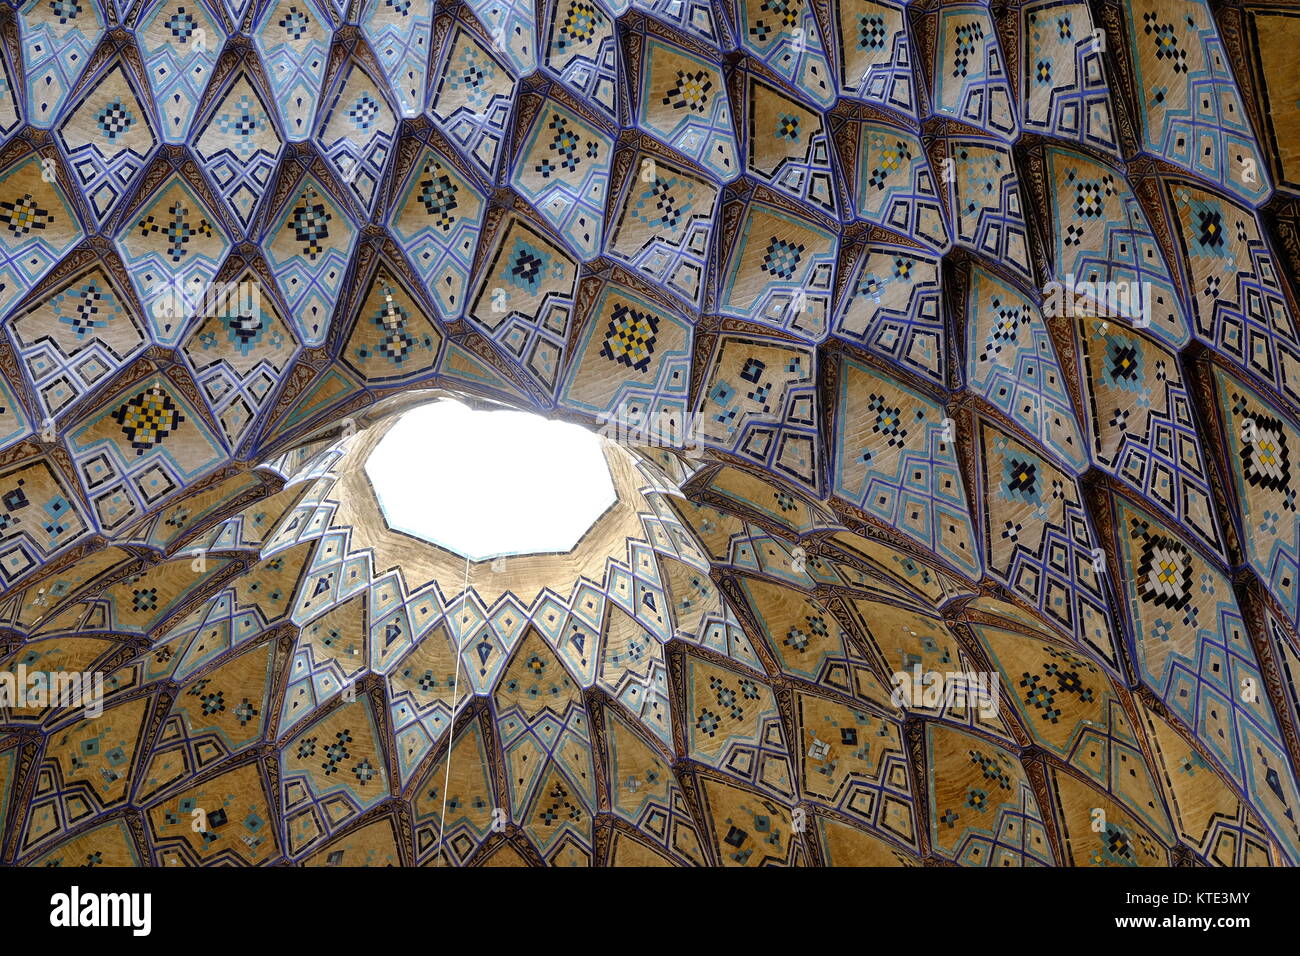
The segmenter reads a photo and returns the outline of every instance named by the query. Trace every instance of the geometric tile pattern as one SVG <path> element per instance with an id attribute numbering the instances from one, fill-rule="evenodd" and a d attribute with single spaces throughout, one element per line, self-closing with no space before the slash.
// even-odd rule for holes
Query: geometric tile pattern
<path id="1" fill-rule="evenodd" d="M 353 60 L 336 82 L 334 90 L 326 95 L 314 139 L 337 175 L 346 183 L 349 192 L 367 210 L 371 210 L 378 196 L 379 184 L 390 157 L 396 122 L 394 112 L 381 88 L 359 61 Z"/>
<path id="2" fill-rule="evenodd" d="M 1201 543 L 1222 557 L 1224 549 L 1215 516 L 1207 469 L 1177 357 L 1141 332 L 1115 323 L 1084 319 L 1078 327 L 1093 436 L 1092 459 L 1102 468 L 1160 507 L 1164 513 L 1194 533 Z"/>
<path id="3" fill-rule="evenodd" d="M 754 62 L 760 63 L 780 76 L 788 85 L 799 89 L 823 109 L 835 102 L 835 89 L 823 36 L 813 5 L 793 4 L 770 0 L 738 0 L 734 5 L 736 10 L 735 33 L 741 46 Z"/>
<path id="4" fill-rule="evenodd" d="M 704 292 L 713 228 L 716 217 L 718 190 L 706 180 L 673 163 L 642 153 L 634 159 L 620 211 L 613 215 L 606 238 L 605 254 L 647 275 L 679 297 L 693 309 L 699 309 Z"/>
<path id="5" fill-rule="evenodd" d="M 729 243 L 733 251 L 723 276 L 717 309 L 720 313 L 749 319 L 776 329 L 784 329 L 816 343 L 826 337 L 835 263 L 832 254 L 836 240 L 831 230 L 793 216 L 773 205 L 755 202 L 745 209 L 738 233 Z"/>
<path id="6" fill-rule="evenodd" d="M 840 393 L 837 398 L 833 488 L 835 494 L 936 554 L 969 577 L 978 578 L 981 567 L 960 469 L 955 456 L 955 426 L 943 409 L 918 394 L 873 373 L 865 366 L 850 362 L 842 369 Z"/>
<path id="7" fill-rule="evenodd" d="M 536 109 L 534 122 L 521 150 L 512 174 L 511 185 L 535 207 L 583 259 L 593 258 L 602 245 L 603 210 L 608 189 L 609 159 L 613 144 L 600 130 L 572 111 L 556 103 L 549 102 Z"/>
<path id="8" fill-rule="evenodd" d="M 903 5 L 872 0 L 849 0 L 838 4 L 838 20 L 835 25 L 841 54 L 839 83 L 841 96 L 853 97 L 896 110 L 912 119 L 917 115 L 917 82 L 913 72 L 911 40 L 904 25 L 905 10 Z"/>
<path id="9" fill-rule="evenodd" d="M 1015 270 L 1022 279 L 1033 279 L 1029 255 L 1027 229 L 1024 222 L 1022 191 L 1016 179 L 1011 153 L 1003 147 L 975 141 L 960 140 L 951 142 L 953 170 L 951 183 L 957 241 Z"/>
<path id="10" fill-rule="evenodd" d="M 814 365 L 809 350 L 757 339 L 727 338 L 720 341 L 714 365 L 696 412 L 702 441 L 769 468 L 810 489 L 818 488 L 821 464 L 815 427 L 817 418 Z"/>
<path id="11" fill-rule="evenodd" d="M 1190 0 L 1169 10 L 1155 0 L 1136 0 L 1125 8 L 1145 149 L 1256 205 L 1267 198 L 1271 188 L 1266 168 L 1249 123 L 1208 3 Z"/>
<path id="12" fill-rule="evenodd" d="M 850 279 L 833 326 L 835 334 L 941 386 L 946 383 L 949 343 L 943 315 L 939 263 L 936 257 L 909 248 L 873 242 L 864 248 Z"/>
<path id="13" fill-rule="evenodd" d="M 401 116 L 415 116 L 423 108 L 432 26 L 432 3 L 401 0 L 371 0 L 363 22 L 363 31 L 372 48 L 377 54 L 390 87 L 395 92 Z"/>
<path id="14" fill-rule="evenodd" d="M 1108 613 L 1104 562 L 1099 559 L 1098 540 L 1090 527 L 1077 481 L 1034 452 L 1032 448 L 985 422 L 979 432 L 987 497 L 985 537 L 986 564 L 991 574 L 1001 579 L 1016 593 L 1032 603 L 1048 619 L 1113 664 L 1115 635 Z"/>
<path id="15" fill-rule="evenodd" d="M 105 33 L 105 22 L 100 3 L 95 0 L 84 3 L 58 4 L 47 13 L 44 0 L 28 0 L 19 10 L 18 17 L 22 42 L 26 81 L 26 101 L 31 123 L 38 128 L 50 128 L 78 80 L 90 64 L 91 54 Z"/>
<path id="16" fill-rule="evenodd" d="M 211 205 L 192 184 L 190 177 L 174 173 L 151 200 L 123 221 L 115 241 L 150 326 L 151 339 L 170 346 L 178 340 L 194 315 L 208 307 L 211 285 L 232 243 Z"/>
<path id="17" fill-rule="evenodd" d="M 196 142 L 198 154 L 237 221 L 246 229 L 250 224 L 259 201 L 267 192 L 281 144 L 262 97 L 246 74 L 239 74 L 219 101 L 206 126 L 200 129 Z"/>
<path id="18" fill-rule="evenodd" d="M 492 48 L 466 27 L 458 26 L 446 45 L 445 58 L 431 94 L 429 114 L 434 124 L 481 173 L 490 177 L 495 173 L 510 131 L 515 79 L 492 52 Z"/>
<path id="19" fill-rule="evenodd" d="M 394 234 L 425 284 L 432 292 L 440 317 L 449 322 L 460 313 L 467 293 L 476 235 L 480 229 L 485 206 L 483 194 L 473 181 L 429 151 L 420 156 L 413 168 L 404 198 L 395 207 L 392 227 Z M 325 243 L 318 242 L 321 252 Z"/>
<path id="20" fill-rule="evenodd" d="M 1105 40 L 1099 40 L 1096 26 L 1087 4 L 1071 0 L 1045 0 L 1022 7 L 1023 28 L 1026 32 L 1025 65 L 1021 73 L 1021 124 L 1025 130 L 1081 143 L 1118 155 L 1118 134 L 1104 63 Z"/>
<path id="21" fill-rule="evenodd" d="M 311 134 L 311 123 L 320 101 L 331 34 L 331 23 L 313 0 L 277 0 L 264 7 L 255 30 L 254 40 L 272 84 L 276 106 L 287 138 L 295 142 L 307 139 Z"/>
<path id="22" fill-rule="evenodd" d="M 17 300 L 32 288 L 82 236 L 83 232 L 59 182 L 57 160 L 33 154 L 9 167 L 4 173 L 4 183 L 0 190 L 0 310 L 7 313 Z"/>
<path id="23" fill-rule="evenodd" d="M 267 232 L 264 249 L 281 294 L 289 307 L 289 313 L 304 344 L 310 346 L 322 345 L 328 333 L 331 316 L 343 290 L 349 259 L 357 237 L 357 229 L 346 205 L 338 201 L 319 179 L 309 173 L 294 185 L 273 226 Z"/>
<path id="24" fill-rule="evenodd" d="M 1165 256 L 1131 187 L 1109 167 L 1078 153 L 1052 146 L 1047 153 L 1047 174 L 1051 190 L 1051 230 L 1054 246 L 1050 253 L 1054 268 L 1053 280 L 1092 311 L 1146 326 L 1177 349 L 1187 344 L 1191 331 L 1183 300 L 1176 290 Z M 1099 296 L 1097 289 L 1115 292 Z"/>
<path id="25" fill-rule="evenodd" d="M 855 202 L 857 217 L 926 243 L 938 251 L 945 251 L 950 243 L 950 235 L 938 192 L 943 180 L 933 174 L 919 138 L 907 130 L 877 123 L 864 123 L 857 130 L 859 148 L 856 157 Z"/>
<path id="26" fill-rule="evenodd" d="M 1300 353 L 1295 315 L 1282 291 L 1276 261 L 1251 209 L 1191 184 L 1173 183 L 1167 188 L 1178 238 L 1186 262 L 1195 336 L 1278 391 L 1293 404 L 1300 395 Z"/>
<path id="27" fill-rule="evenodd" d="M 1300 521 L 1290 474 L 1300 441 L 1295 134 L 1294 17 L 1281 9 L 1167 0 L 900 3 L 896 0 L 359 0 L 20 0 L 0 36 L 0 670 L 103 677 L 93 714 L 58 692 L 0 706 L 0 865 L 1284 865 L 1300 863 Z M 569 551 L 475 562 L 411 535 L 380 507 L 365 461 L 400 414 L 439 396 L 564 419 L 600 433 L 615 498 Z M 429 432 L 416 448 L 423 469 L 458 469 L 480 451 Z M 529 484 L 538 464 L 521 453 L 505 478 Z"/>
<path id="28" fill-rule="evenodd" d="M 1246 792 L 1289 861 L 1300 856 L 1300 828 L 1295 811 L 1300 796 L 1294 765 L 1287 759 L 1277 720 L 1267 696 L 1258 692 L 1264 680 L 1230 582 L 1197 552 L 1171 534 L 1169 526 L 1130 505 L 1118 503 L 1115 518 L 1125 564 L 1124 587 L 1139 670 L 1176 717 L 1192 729 L 1218 765 Z"/>
<path id="29" fill-rule="evenodd" d="M 971 270 L 971 284 L 967 297 L 967 380 L 970 387 L 1023 428 L 1076 475 L 1086 469 L 1089 459 L 1069 396 L 1067 380 L 1061 368 L 1047 327 L 1033 302 L 1009 284 L 977 266 Z"/>
<path id="30" fill-rule="evenodd" d="M 188 135 L 226 37 L 219 18 L 212 15 L 203 4 L 184 0 L 160 0 L 137 16 L 137 35 L 141 42 L 141 53 L 154 104 L 159 114 L 159 133 L 165 143 L 184 143 Z M 279 71 L 275 71 L 277 94 L 282 88 L 278 85 Z"/>
<path id="31" fill-rule="evenodd" d="M 938 29 L 938 51 L 935 58 L 934 107 L 936 112 L 984 129 L 1004 139 L 1013 139 L 1019 131 L 1010 87 L 992 18 L 982 5 L 945 6 L 940 15 Z"/>
<path id="32" fill-rule="evenodd" d="M 1300 447 L 1300 428 L 1291 415 L 1279 411 L 1254 390 L 1224 370 L 1215 370 L 1215 385 L 1229 465 L 1228 472 L 1241 516 L 1240 532 L 1246 556 L 1291 622 L 1300 621 L 1300 514 L 1290 484 L 1296 447 Z"/>
<path id="33" fill-rule="evenodd" d="M 146 161 L 150 159 L 157 140 L 148 111 L 133 90 L 124 66 L 120 61 L 109 69 L 70 112 L 59 128 L 59 139 L 66 152 L 79 186 L 88 200 L 97 225 L 101 225 L 124 193 L 123 185 L 130 183 Z"/>
<path id="34" fill-rule="evenodd" d="M 967 865 L 1000 866 L 1053 865 L 1052 853 L 1043 821 L 1025 772 L 1010 753 L 977 737 L 932 723 L 927 728 L 932 791 L 931 800 L 937 803 L 931 839 L 944 856 Z"/>

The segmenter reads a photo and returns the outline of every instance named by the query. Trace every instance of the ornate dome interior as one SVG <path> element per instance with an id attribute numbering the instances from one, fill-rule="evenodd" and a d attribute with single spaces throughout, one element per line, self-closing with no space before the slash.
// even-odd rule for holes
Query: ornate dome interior
<path id="1" fill-rule="evenodd" d="M 1300 517 L 1291 460 L 1300 454 L 1300 71 L 1300 9 L 1263 0 L 912 0 L 29 0 L 0 7 L 0 678 L 0 857 L 2 865 L 1295 865 L 1299 860 Z M 452 400 L 488 418 L 524 411 L 584 428 L 587 453 L 571 452 L 540 422 L 524 442 L 485 425 L 450 438 L 418 417 Z M 573 531 L 549 544 L 457 543 L 447 516 L 420 530 L 421 500 L 470 526 L 523 531 L 569 516 Z M 96 675 L 95 706 L 24 686 L 22 675 Z M 977 675 L 992 698 L 949 694 L 956 675 Z M 590 465 L 608 491 L 579 490 Z"/>

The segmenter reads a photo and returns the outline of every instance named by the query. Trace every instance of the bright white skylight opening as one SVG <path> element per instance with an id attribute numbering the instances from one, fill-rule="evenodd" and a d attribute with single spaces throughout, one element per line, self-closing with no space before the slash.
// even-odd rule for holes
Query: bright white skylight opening
<path id="1" fill-rule="evenodd" d="M 455 401 L 444 400 L 415 408 L 402 416 L 373 449 L 365 466 L 389 526 L 479 561 L 507 555 L 569 551 L 617 498 L 598 436 L 579 426 L 516 411 L 477 411 Z"/>

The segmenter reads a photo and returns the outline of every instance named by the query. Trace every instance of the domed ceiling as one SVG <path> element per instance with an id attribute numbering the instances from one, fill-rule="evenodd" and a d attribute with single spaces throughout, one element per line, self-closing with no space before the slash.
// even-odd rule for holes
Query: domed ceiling
<path id="1" fill-rule="evenodd" d="M 1291 468 L 1300 452 L 1300 344 L 1294 276 L 1300 273 L 1300 14 L 1283 3 L 813 0 L 28 0 L 0 10 L 0 670 L 103 675 L 99 707 L 10 695 L 0 710 L 0 862 L 9 865 L 1293 865 L 1300 861 L 1297 684 L 1300 679 L 1300 518 Z M 599 430 L 616 497 L 570 551 L 476 562 L 390 527 L 366 472 L 367 456 L 407 409 L 449 397 L 476 407 L 522 409 Z M 428 469 L 463 469 L 477 450 L 431 436 L 418 451 Z M 950 694 L 956 674 L 977 676 L 992 698 Z M 520 453 L 513 474 L 526 485 L 538 455 Z"/>

